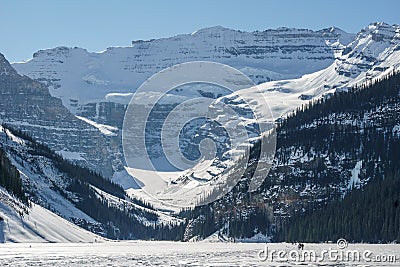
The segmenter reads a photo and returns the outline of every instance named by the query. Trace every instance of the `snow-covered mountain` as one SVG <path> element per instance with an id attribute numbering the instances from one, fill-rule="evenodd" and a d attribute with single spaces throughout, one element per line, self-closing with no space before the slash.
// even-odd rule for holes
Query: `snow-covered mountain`
<path id="1" fill-rule="evenodd" d="M 132 93 L 143 82 L 152 75 L 159 71 L 176 64 L 191 61 L 212 61 L 227 64 L 244 72 L 257 83 L 288 78 L 293 78 L 320 70 L 332 64 L 337 54 L 352 40 L 354 36 L 336 28 L 332 28 L 315 31 L 300 29 L 278 28 L 279 29 L 253 32 L 245 32 L 219 27 L 214 27 L 199 30 L 191 34 L 184 34 L 172 37 L 145 41 L 133 41 L 131 47 L 112 47 L 102 52 L 93 53 L 81 48 L 60 47 L 37 51 L 29 61 L 13 64 L 14 68 L 20 73 L 43 82 L 49 86 L 51 95 L 62 99 L 64 105 L 75 114 L 82 114 L 93 106 L 87 104 L 102 102 L 120 102 L 118 97 L 122 94 Z M 98 105 L 95 116 L 100 116 Z"/>
<path id="2" fill-rule="evenodd" d="M 63 47 L 38 51 L 33 58 L 25 62 L 14 63 L 13 67 L 20 73 L 42 82 L 49 86 L 51 95 L 60 98 L 64 104 L 72 113 L 104 125 L 110 125 L 121 128 L 126 105 L 130 100 L 132 94 L 143 81 L 160 70 L 175 64 L 196 60 L 206 60 L 224 63 L 243 71 L 256 83 L 267 82 L 261 85 L 277 117 L 315 97 L 338 88 L 344 88 L 367 80 L 380 74 L 389 68 L 398 64 L 399 26 L 382 23 L 372 23 L 356 35 L 347 33 L 335 27 L 318 31 L 282 28 L 253 33 L 232 30 L 220 27 L 206 28 L 193 33 L 146 41 L 134 41 L 130 47 L 113 47 L 98 53 L 90 53 L 84 49 Z"/>
<path id="3" fill-rule="evenodd" d="M 400 60 L 399 51 L 399 26 L 382 23 L 373 23 L 363 29 L 356 35 L 346 33 L 336 28 L 315 31 L 283 28 L 250 33 L 216 27 L 199 30 L 195 33 L 148 41 L 134 41 L 131 47 L 114 47 L 99 53 L 90 53 L 83 49 L 62 47 L 38 51 L 30 61 L 12 64 L 19 72 L 47 84 L 52 95 L 61 99 L 66 107 L 80 119 L 97 128 L 107 139 L 109 144 L 118 145 L 118 128 L 121 129 L 126 106 L 137 87 L 147 78 L 158 71 L 175 64 L 195 60 L 204 60 L 225 63 L 241 70 L 257 83 L 261 83 L 255 88 L 245 89 L 242 93 L 256 100 L 261 92 L 268 102 L 275 118 L 280 117 L 311 100 L 338 90 L 345 90 L 352 86 L 383 75 L 398 67 Z M 121 171 L 122 153 L 114 149 L 109 152 L 118 164 L 113 164 L 114 170 Z M 234 96 L 226 96 L 232 103 L 239 102 Z M 203 174 L 194 170 L 189 172 L 197 177 Z M 150 157 L 160 154 L 156 150 Z M 217 165 L 224 164 L 218 161 Z"/>

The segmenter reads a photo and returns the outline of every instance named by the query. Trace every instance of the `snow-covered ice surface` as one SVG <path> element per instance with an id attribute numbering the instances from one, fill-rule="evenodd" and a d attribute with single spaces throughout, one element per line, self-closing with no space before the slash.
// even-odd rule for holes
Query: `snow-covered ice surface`
<path id="1" fill-rule="evenodd" d="M 277 250 L 289 251 L 297 250 L 295 245 L 284 243 L 269 244 L 239 243 L 212 243 L 198 242 L 188 243 L 152 241 L 136 241 L 131 242 L 115 242 L 84 244 L 69 243 L 53 244 L 0 244 L 0 266 L 7 266 L 135 266 L 299 266 L 394 266 L 399 266 L 400 258 L 400 245 L 382 245 L 350 244 L 346 250 L 356 250 L 362 252 L 369 249 L 372 253 L 371 259 L 375 260 L 378 256 L 387 255 L 397 255 L 397 262 L 369 262 L 362 261 L 358 262 L 323 261 L 318 263 L 309 261 L 301 262 L 290 261 L 286 262 L 278 262 L 268 259 L 264 261 L 259 259 L 259 252 L 264 251 L 267 245 L 268 251 Z M 336 244 L 305 244 L 305 250 L 314 250 L 320 254 L 322 250 L 337 249 Z"/>

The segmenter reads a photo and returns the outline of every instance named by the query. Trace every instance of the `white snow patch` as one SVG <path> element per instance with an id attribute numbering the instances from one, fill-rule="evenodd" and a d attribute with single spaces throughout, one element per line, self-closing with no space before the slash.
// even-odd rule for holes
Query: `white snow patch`
<path id="1" fill-rule="evenodd" d="M 5 133 L 8 138 L 12 141 L 16 143 L 21 145 L 25 144 L 25 141 L 22 139 L 18 137 L 13 134 L 8 129 L 4 129 L 1 125 L 0 127 L 0 131 Z"/>
<path id="2" fill-rule="evenodd" d="M 261 233 L 258 233 L 253 236 L 248 238 L 244 238 L 236 240 L 236 241 L 246 243 L 270 243 L 271 241 L 271 237 L 266 236 Z"/>
<path id="3" fill-rule="evenodd" d="M 64 159 L 71 160 L 75 160 L 79 161 L 82 160 L 86 160 L 82 157 L 84 153 L 74 152 L 62 150 L 59 151 L 57 151 L 55 152 L 64 158 Z"/>
<path id="4" fill-rule="evenodd" d="M 353 170 L 351 172 L 351 177 L 348 184 L 347 188 L 350 190 L 354 188 L 359 188 L 361 183 L 359 176 L 359 175 L 361 171 L 362 165 L 362 161 L 358 161 L 355 166 Z"/>
<path id="5" fill-rule="evenodd" d="M 83 81 L 89 84 L 96 85 L 108 85 L 109 83 L 109 81 L 106 81 L 98 78 L 94 75 L 93 75 L 88 74 L 83 77 L 82 78 Z"/>
<path id="6" fill-rule="evenodd" d="M 132 98 L 133 94 L 134 93 L 110 93 L 105 96 L 106 101 L 111 102 L 117 103 L 125 105 L 128 105 Z"/>
<path id="7" fill-rule="evenodd" d="M 132 188 L 133 189 L 140 189 L 140 187 L 136 180 L 124 169 L 124 170 L 117 172 L 114 173 L 112 180 L 113 182 L 118 184 L 122 186 L 124 190 Z"/>
<path id="8" fill-rule="evenodd" d="M 111 126 L 97 123 L 91 120 L 84 117 L 79 116 L 75 116 L 79 119 L 93 126 L 98 129 L 101 133 L 107 136 L 117 136 L 118 134 L 118 128 L 116 127 Z"/>

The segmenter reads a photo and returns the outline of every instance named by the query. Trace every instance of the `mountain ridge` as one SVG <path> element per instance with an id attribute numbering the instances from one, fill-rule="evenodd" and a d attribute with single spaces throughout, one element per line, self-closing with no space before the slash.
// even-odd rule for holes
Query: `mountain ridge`
<path id="1" fill-rule="evenodd" d="M 108 93 L 132 93 L 146 79 L 156 72 L 172 65 L 189 61 L 204 60 L 209 60 L 227 64 L 237 68 L 241 69 L 258 83 L 269 80 L 296 77 L 327 67 L 334 60 L 336 47 L 326 44 L 326 39 L 335 44 L 341 33 L 326 30 L 316 31 L 301 29 L 292 30 L 285 28 L 274 30 L 247 32 L 218 27 L 212 27 L 197 31 L 191 34 L 182 34 L 171 37 L 135 42 L 129 47 L 111 47 L 101 52 L 93 53 L 81 48 L 74 48 L 60 47 L 38 51 L 30 61 L 13 64 L 17 71 L 47 84 L 50 88 L 52 95 L 63 99 L 63 103 L 75 114 L 79 113 L 79 108 L 75 104 L 81 105 L 104 100 Z M 90 91 L 91 95 L 85 95 L 85 91 Z M 75 86 L 79 91 L 73 91 Z"/>

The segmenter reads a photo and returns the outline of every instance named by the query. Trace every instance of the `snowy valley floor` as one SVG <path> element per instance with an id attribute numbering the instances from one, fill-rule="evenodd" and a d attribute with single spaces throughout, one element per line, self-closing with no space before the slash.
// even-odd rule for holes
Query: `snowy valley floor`
<path id="1" fill-rule="evenodd" d="M 299 252 L 294 245 L 285 243 L 275 244 L 247 243 L 215 243 L 203 242 L 191 243 L 147 241 L 134 241 L 130 242 L 80 243 L 26 243 L 14 244 L 10 243 L 0 244 L 0 266 L 133 266 L 298 266 L 391 266 L 395 267 L 400 265 L 400 245 L 382 245 L 350 244 L 344 251 L 358 251 L 362 254 L 369 250 L 371 262 L 359 261 L 330 261 L 328 258 L 320 262 L 308 261 L 284 261 L 278 262 L 274 259 L 269 258 L 263 261 L 258 257 L 263 257 L 266 253 L 259 253 L 267 248 L 270 256 L 273 250 L 277 251 L 282 250 L 288 252 L 293 250 Z M 325 250 L 337 250 L 336 244 L 305 244 L 304 251 L 315 250 L 318 256 Z M 396 262 L 374 262 L 378 260 L 389 261 L 391 255 L 397 256 Z"/>

